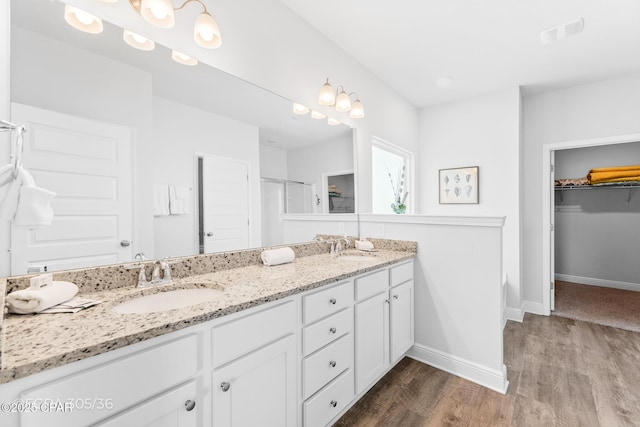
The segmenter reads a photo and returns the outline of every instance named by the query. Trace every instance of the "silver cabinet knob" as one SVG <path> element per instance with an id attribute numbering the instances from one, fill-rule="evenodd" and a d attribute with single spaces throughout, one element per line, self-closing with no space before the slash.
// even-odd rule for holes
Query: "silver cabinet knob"
<path id="1" fill-rule="evenodd" d="M 329 364 L 331 367 L 335 367 L 336 366 L 336 362 L 334 361 L 330 361 Z"/>
<path id="2" fill-rule="evenodd" d="M 393 295 L 394 300 L 395 299 L 398 299 L 400 297 L 397 295 Z"/>
<path id="3" fill-rule="evenodd" d="M 120 245 L 122 247 L 126 247 L 130 246 L 132 242 L 131 242 L 127 240 L 121 240 Z"/>
<path id="4" fill-rule="evenodd" d="M 209 237 L 212 237 L 213 236 L 213 232 L 208 232 L 205 234 Z"/>
<path id="5" fill-rule="evenodd" d="M 390 304 L 390 300 L 388 299 L 387 299 L 384 301 L 388 304 Z"/>
<path id="6" fill-rule="evenodd" d="M 336 400 L 332 400 L 330 403 L 331 406 L 335 408 L 337 406 L 337 402 Z"/>
<path id="7" fill-rule="evenodd" d="M 330 333 L 335 334 L 337 331 L 338 330 L 334 327 L 332 327 L 329 329 Z"/>
<path id="8" fill-rule="evenodd" d="M 194 409 L 196 405 L 196 402 L 192 400 L 187 400 L 185 403 L 185 407 L 187 411 L 190 411 Z"/>
<path id="9" fill-rule="evenodd" d="M 335 305 L 337 302 L 338 301 L 334 298 L 331 298 L 329 301 L 330 304 Z"/>
<path id="10" fill-rule="evenodd" d="M 223 392 L 227 392 L 230 388 L 230 383 L 228 382 L 222 382 L 220 385 L 221 388 Z"/>

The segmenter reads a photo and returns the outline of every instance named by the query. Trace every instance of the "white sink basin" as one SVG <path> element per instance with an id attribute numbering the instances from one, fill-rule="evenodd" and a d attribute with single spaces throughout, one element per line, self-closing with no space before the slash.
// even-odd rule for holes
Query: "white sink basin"
<path id="1" fill-rule="evenodd" d="M 376 260 L 376 256 L 360 255 L 343 255 L 337 258 L 340 260 L 345 261 L 365 262 L 366 261 Z"/>
<path id="2" fill-rule="evenodd" d="M 182 289 L 178 290 L 157 293 L 128 300 L 114 307 L 112 311 L 125 314 L 136 313 L 150 313 L 182 308 L 197 304 L 217 298 L 221 295 L 221 291 L 212 289 Z"/>

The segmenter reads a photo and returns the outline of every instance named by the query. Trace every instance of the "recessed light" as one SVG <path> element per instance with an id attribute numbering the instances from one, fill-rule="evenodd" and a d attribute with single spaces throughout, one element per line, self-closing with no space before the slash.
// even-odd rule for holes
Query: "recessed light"
<path id="1" fill-rule="evenodd" d="M 448 76 L 444 76 L 437 79 L 436 80 L 436 86 L 440 88 L 445 88 L 449 87 L 452 83 L 453 79 Z"/>
<path id="2" fill-rule="evenodd" d="M 311 117 L 314 119 L 322 119 L 326 118 L 326 115 L 317 111 L 313 110 L 311 112 Z"/>
<path id="3" fill-rule="evenodd" d="M 309 108 L 301 104 L 293 102 L 293 112 L 298 115 L 304 115 L 308 113 L 309 112 Z"/>
<path id="4" fill-rule="evenodd" d="M 545 30 L 540 33 L 540 40 L 542 44 L 547 44 L 564 39 L 568 36 L 574 35 L 578 34 L 583 31 L 584 27 L 584 18 L 579 18 Z"/>

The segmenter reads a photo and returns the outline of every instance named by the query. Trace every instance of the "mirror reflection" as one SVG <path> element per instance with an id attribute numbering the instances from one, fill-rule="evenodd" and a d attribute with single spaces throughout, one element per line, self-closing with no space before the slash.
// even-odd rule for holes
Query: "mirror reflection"
<path id="1" fill-rule="evenodd" d="M 345 125 L 328 126 L 326 121 L 293 114 L 291 101 L 206 65 L 186 66 L 173 61 L 169 50 L 157 44 L 152 52 L 133 49 L 122 40 L 122 30 L 104 21 L 104 32 L 96 36 L 80 32 L 65 23 L 63 3 L 32 0 L 12 0 L 11 79 L 12 121 L 27 124 L 23 163 L 41 186 L 58 193 L 53 205 L 55 216 L 51 228 L 31 231 L 11 229 L 11 276 L 46 269 L 50 271 L 132 261 L 136 258 L 159 258 L 287 243 L 282 241 L 282 213 L 355 212 L 353 131 Z"/>

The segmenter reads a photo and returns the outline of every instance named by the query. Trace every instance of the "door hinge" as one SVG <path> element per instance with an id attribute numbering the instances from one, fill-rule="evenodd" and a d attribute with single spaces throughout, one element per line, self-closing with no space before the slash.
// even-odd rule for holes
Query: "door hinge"
<path id="1" fill-rule="evenodd" d="M 550 231 L 554 231 L 555 227 L 554 228 L 554 224 L 550 224 Z"/>
<path id="2" fill-rule="evenodd" d="M 554 166 L 552 163 L 550 166 L 550 172 L 554 172 Z"/>
<path id="3" fill-rule="evenodd" d="M 554 281 L 551 281 L 550 284 L 550 289 L 553 290 L 554 290 Z"/>

